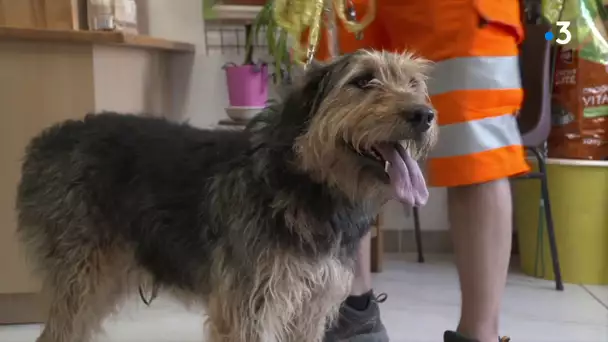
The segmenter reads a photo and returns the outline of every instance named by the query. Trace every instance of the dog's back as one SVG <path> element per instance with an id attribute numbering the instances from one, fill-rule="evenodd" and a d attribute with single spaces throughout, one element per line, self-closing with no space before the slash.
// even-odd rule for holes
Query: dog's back
<path id="1" fill-rule="evenodd" d="M 248 144 L 246 132 L 199 130 L 186 125 L 170 123 L 166 120 L 108 113 L 88 116 L 82 121 L 68 121 L 50 128 L 34 139 L 27 148 L 17 200 L 19 216 L 19 232 L 36 264 L 45 271 L 67 269 L 71 263 L 82 262 L 96 253 L 101 253 L 122 243 L 131 243 L 138 261 L 158 270 L 158 276 L 174 280 L 183 278 L 178 266 L 192 259 L 192 251 L 176 250 L 170 246 L 190 246 L 200 238 L 200 201 L 216 168 L 235 159 L 246 151 Z M 159 250 L 174 260 L 153 260 Z"/>

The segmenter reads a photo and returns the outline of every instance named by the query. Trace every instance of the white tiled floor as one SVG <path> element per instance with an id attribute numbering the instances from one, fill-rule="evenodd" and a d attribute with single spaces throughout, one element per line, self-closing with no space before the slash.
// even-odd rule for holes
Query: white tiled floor
<path id="1" fill-rule="evenodd" d="M 608 342 L 608 287 L 568 285 L 563 293 L 555 291 L 553 282 L 534 279 L 512 271 L 509 278 L 504 303 L 501 327 L 504 333 L 512 337 L 515 342 Z M 455 270 L 448 258 L 435 256 L 423 264 L 413 263 L 414 258 L 409 256 L 391 256 L 384 271 L 375 278 L 376 291 L 388 292 L 389 298 L 382 306 L 383 318 L 393 342 L 440 342 L 443 330 L 454 327 L 458 318 L 459 308 L 459 294 Z M 129 303 L 121 313 L 106 323 L 107 334 L 99 338 L 99 342 L 202 342 L 201 316 L 167 300 L 157 299 L 149 309 L 139 302 Z M 18 326 L 0 326 L 0 342 L 33 342 L 41 327 L 34 325 Z"/>

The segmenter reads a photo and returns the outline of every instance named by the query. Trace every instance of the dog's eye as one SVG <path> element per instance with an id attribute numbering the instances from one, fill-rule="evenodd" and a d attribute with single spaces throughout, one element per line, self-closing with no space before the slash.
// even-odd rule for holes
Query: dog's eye
<path id="1" fill-rule="evenodd" d="M 409 82 L 409 86 L 413 88 L 417 88 L 419 85 L 420 84 L 418 80 L 414 78 L 411 78 Z"/>
<path id="2" fill-rule="evenodd" d="M 372 74 L 364 74 L 354 78 L 350 83 L 354 86 L 361 89 L 366 89 L 370 87 L 371 83 L 374 79 L 374 75 Z"/>

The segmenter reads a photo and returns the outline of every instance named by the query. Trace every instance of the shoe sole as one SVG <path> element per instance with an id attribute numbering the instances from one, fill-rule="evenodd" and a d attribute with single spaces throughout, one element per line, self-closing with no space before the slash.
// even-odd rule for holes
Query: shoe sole
<path id="1" fill-rule="evenodd" d="M 339 342 L 388 342 L 390 341 L 387 333 L 386 330 L 380 332 L 357 335 L 347 339 L 340 340 Z"/>

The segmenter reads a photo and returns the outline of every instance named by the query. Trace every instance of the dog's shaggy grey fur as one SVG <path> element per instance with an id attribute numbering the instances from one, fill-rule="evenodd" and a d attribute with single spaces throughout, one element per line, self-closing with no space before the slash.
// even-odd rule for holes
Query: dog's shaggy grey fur
<path id="1" fill-rule="evenodd" d="M 19 233 L 40 272 L 50 303 L 48 319 L 38 342 L 88 342 L 100 327 L 101 321 L 141 284 L 154 284 L 188 301 L 201 302 L 206 308 L 210 341 L 251 342 L 318 342 L 349 289 L 355 248 L 380 208 L 391 196 L 384 165 L 365 152 L 376 142 L 407 141 L 411 153 L 422 156 L 434 142 L 435 122 L 421 130 L 413 129 L 410 113 L 416 108 L 428 105 L 423 72 L 427 63 L 407 55 L 361 51 L 311 69 L 281 103 L 268 107 L 244 132 L 204 130 L 159 119 L 109 113 L 90 115 L 79 121 L 68 121 L 50 128 L 31 141 L 26 153 L 18 195 Z"/>

